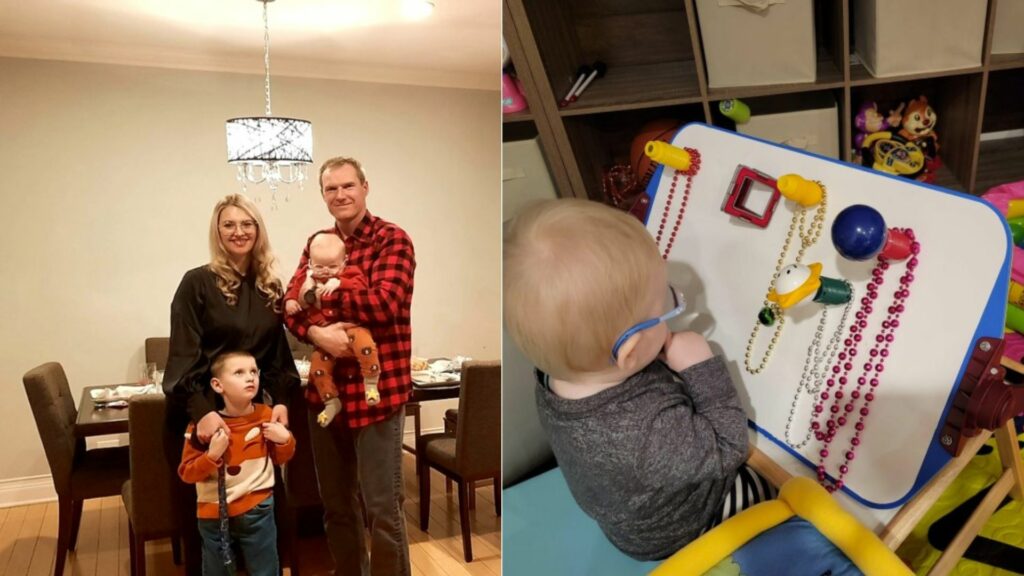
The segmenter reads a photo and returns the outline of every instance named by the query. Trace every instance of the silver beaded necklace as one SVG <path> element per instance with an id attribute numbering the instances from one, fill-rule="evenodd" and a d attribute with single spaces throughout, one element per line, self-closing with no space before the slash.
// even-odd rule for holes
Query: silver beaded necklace
<path id="1" fill-rule="evenodd" d="M 845 282 L 851 294 L 850 300 L 845 304 L 838 324 L 823 350 L 822 341 L 828 321 L 828 306 L 823 309 L 813 340 L 810 344 L 798 387 L 792 401 L 785 428 L 785 438 L 787 443 L 795 449 L 801 449 L 811 440 L 812 432 L 809 423 L 814 420 L 814 412 L 810 411 L 805 437 L 798 442 L 791 437 L 797 410 L 802 396 L 806 394 L 812 404 L 827 376 L 827 371 L 832 364 L 841 346 L 843 332 L 855 297 L 852 286 L 849 282 Z"/>

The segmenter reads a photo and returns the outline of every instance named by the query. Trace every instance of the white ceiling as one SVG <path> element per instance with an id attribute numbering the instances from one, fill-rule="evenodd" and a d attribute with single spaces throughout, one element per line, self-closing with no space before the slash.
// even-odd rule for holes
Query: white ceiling
<path id="1" fill-rule="evenodd" d="M 428 18 L 417 20 L 402 15 L 406 4 L 423 0 L 272 0 L 268 5 L 270 29 L 272 78 L 279 75 L 496 90 L 500 87 L 500 5 L 499 0 L 435 0 L 436 7 Z M 0 56 L 35 58 L 263 74 L 263 4 L 257 0 L 0 0 Z"/>

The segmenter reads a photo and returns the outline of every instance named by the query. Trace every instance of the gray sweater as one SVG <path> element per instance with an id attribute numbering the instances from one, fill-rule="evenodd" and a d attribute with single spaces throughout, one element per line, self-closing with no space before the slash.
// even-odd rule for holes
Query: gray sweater
<path id="1" fill-rule="evenodd" d="M 723 497 L 748 453 L 747 420 L 722 358 L 718 355 L 676 374 L 659 360 L 618 385 L 582 399 L 572 400 L 557 397 L 540 379 L 535 393 L 540 419 L 569 488 L 580 507 L 597 522 L 612 543 L 629 556 L 641 560 L 663 559 L 692 541 L 721 509 Z"/>

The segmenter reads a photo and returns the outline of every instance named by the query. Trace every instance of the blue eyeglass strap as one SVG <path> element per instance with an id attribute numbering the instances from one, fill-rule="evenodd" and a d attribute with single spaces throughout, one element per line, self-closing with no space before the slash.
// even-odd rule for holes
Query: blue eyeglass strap
<path id="1" fill-rule="evenodd" d="M 657 325 L 658 323 L 665 322 L 679 315 L 685 311 L 686 305 L 685 299 L 681 303 L 678 294 L 674 288 L 670 287 L 676 307 L 656 318 L 642 322 L 626 330 L 616 341 L 613 346 L 612 355 L 612 362 L 615 363 L 621 346 L 632 336 L 637 333 Z"/>

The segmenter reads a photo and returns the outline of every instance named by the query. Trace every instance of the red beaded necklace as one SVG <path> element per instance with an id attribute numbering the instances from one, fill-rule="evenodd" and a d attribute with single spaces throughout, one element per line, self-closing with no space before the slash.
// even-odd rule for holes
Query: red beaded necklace
<path id="1" fill-rule="evenodd" d="M 906 272 L 899 278 L 899 285 L 887 310 L 888 316 L 882 323 L 882 329 L 875 337 L 875 342 L 869 353 L 869 357 L 862 366 L 864 372 L 856 378 L 856 383 L 847 400 L 845 391 L 853 377 L 858 348 L 879 295 L 878 291 L 891 264 L 887 258 L 880 256 L 867 287 L 867 294 L 861 298 L 861 306 L 849 328 L 849 336 L 844 341 L 845 349 L 840 353 L 823 390 L 814 406 L 814 417 L 825 419 L 824 427 L 817 419 L 810 424 L 816 439 L 822 442 L 816 476 L 829 492 L 840 489 L 859 445 L 881 375 L 903 313 L 918 262 L 920 247 L 912 229 L 903 229 L 911 241 L 911 257 L 906 263 Z M 839 430 L 852 418 L 856 418 L 854 435 L 850 440 L 850 446 L 842 455 L 844 459 L 831 486 L 826 481 L 826 461 L 831 453 L 829 449 Z M 825 406 L 831 399 L 831 405 L 826 412 Z M 857 401 L 861 399 L 861 406 L 857 411 Z"/>
<path id="2" fill-rule="evenodd" d="M 661 242 L 668 220 L 680 175 L 687 177 L 685 188 L 677 216 L 663 252 L 663 258 L 667 259 L 681 225 L 691 190 L 693 178 L 700 169 L 700 154 L 695 148 L 683 148 L 690 154 L 691 162 L 689 169 L 685 171 L 675 170 L 663 213 L 656 236 L 656 242 L 660 248 Z"/>

